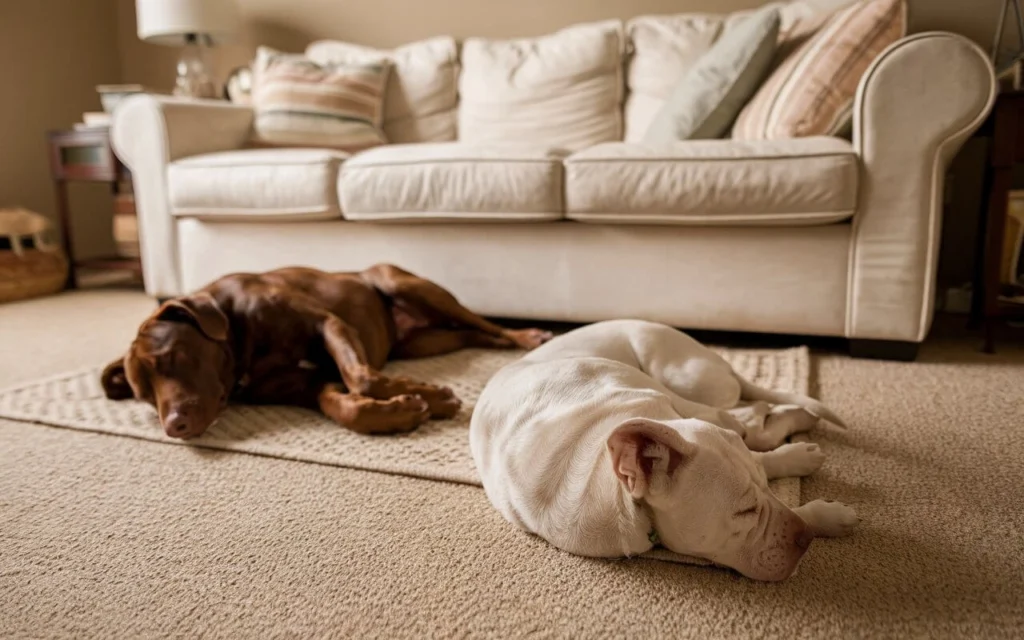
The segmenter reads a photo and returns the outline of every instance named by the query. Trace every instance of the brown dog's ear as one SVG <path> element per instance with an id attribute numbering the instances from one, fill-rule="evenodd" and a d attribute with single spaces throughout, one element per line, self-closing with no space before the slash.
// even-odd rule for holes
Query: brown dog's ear
<path id="1" fill-rule="evenodd" d="M 105 394 L 108 399 L 117 400 L 122 400 L 129 399 L 134 397 L 134 392 L 127 379 L 125 371 L 124 358 L 120 358 L 109 363 L 104 369 L 101 375 L 101 384 Z"/>
<path id="2" fill-rule="evenodd" d="M 632 497 L 639 499 L 646 497 L 657 483 L 671 477 L 679 466 L 695 454 L 694 445 L 682 438 L 678 431 L 656 421 L 644 419 L 631 419 L 616 428 L 608 438 L 607 445 L 614 471 Z"/>
<path id="3" fill-rule="evenodd" d="M 160 320 L 184 322 L 192 324 L 198 328 L 205 336 L 214 341 L 223 341 L 227 339 L 228 327 L 228 321 L 225 315 L 217 306 L 212 296 L 206 293 L 200 293 L 192 296 L 169 300 L 160 307 L 155 315 L 155 319 Z"/>

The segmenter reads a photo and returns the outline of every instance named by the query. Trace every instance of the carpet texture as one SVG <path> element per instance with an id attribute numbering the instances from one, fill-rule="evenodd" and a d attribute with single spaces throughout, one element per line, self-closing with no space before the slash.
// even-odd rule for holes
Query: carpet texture
<path id="1" fill-rule="evenodd" d="M 977 340 L 938 337 L 927 343 L 915 364 L 856 360 L 837 354 L 814 354 L 816 393 L 849 422 L 850 430 L 821 429 L 812 435 L 829 457 L 823 469 L 803 482 L 803 499 L 838 499 L 856 507 L 864 523 L 852 538 L 814 541 L 797 575 L 782 584 L 756 583 L 725 570 L 642 560 L 600 561 L 571 556 L 508 526 L 476 487 L 191 447 L 163 446 L 134 439 L 0 420 L 0 638 L 494 637 L 778 638 L 1015 638 L 1024 626 L 1024 514 L 1020 497 L 1024 479 L 1024 420 L 1021 413 L 1024 347 L 1001 341 L 997 356 L 980 354 Z M 0 306 L 0 387 L 93 364 L 119 353 L 153 303 L 134 293 L 100 292 L 72 294 L 30 303 Z"/>

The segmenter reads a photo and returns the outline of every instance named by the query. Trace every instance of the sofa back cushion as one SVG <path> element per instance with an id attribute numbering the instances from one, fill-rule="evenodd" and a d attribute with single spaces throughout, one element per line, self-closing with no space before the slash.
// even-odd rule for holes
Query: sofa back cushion
<path id="1" fill-rule="evenodd" d="M 266 47 L 259 47 L 254 65 L 252 100 L 254 112 L 253 145 L 260 146 L 324 147 L 353 152 L 383 144 L 387 141 L 380 127 L 382 116 L 382 100 L 389 67 L 386 63 L 376 63 L 345 65 L 320 65 L 301 55 L 282 53 Z"/>
<path id="2" fill-rule="evenodd" d="M 625 141 L 640 142 L 657 114 L 680 81 L 712 47 L 731 18 L 725 15 L 698 14 L 639 16 L 625 25 L 631 51 L 628 63 L 627 80 L 628 93 L 624 104 Z"/>
<path id="3" fill-rule="evenodd" d="M 678 81 L 669 98 L 657 114 L 645 135 L 646 143 L 657 144 L 682 140 L 720 138 L 729 131 L 736 117 L 749 99 L 757 90 L 770 68 L 776 47 L 779 25 L 779 13 L 777 8 L 770 6 L 727 29 L 710 50 Z"/>
<path id="4" fill-rule="evenodd" d="M 452 37 L 442 36 L 407 44 L 391 50 L 377 49 L 344 42 L 329 40 L 315 41 L 306 48 L 306 56 L 321 64 L 372 64 L 387 60 L 391 67 L 384 99 L 383 130 L 390 143 L 405 143 L 453 141 L 457 138 L 458 79 L 459 67 L 456 41 Z"/>
<path id="5" fill-rule="evenodd" d="M 622 124 L 624 32 L 620 21 L 604 21 L 573 26 L 539 38 L 500 40 L 470 38 L 463 43 L 460 83 L 459 140 L 472 143 L 513 142 L 533 144 L 574 151 L 603 142 L 621 140 Z"/>
<path id="6" fill-rule="evenodd" d="M 887 47 L 907 34 L 907 9 L 905 0 L 864 0 L 838 11 L 814 35 L 798 46 L 772 74 L 738 117 L 732 132 L 733 138 L 751 140 L 830 135 L 841 135 L 848 129 L 856 94 L 861 78 L 874 59 Z"/>

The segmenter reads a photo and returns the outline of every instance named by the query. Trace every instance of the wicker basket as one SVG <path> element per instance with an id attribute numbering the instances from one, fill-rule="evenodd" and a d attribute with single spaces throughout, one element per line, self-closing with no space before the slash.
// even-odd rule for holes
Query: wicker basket
<path id="1" fill-rule="evenodd" d="M 53 227 L 44 216 L 22 209 L 0 209 L 0 303 L 8 302 L 53 294 L 63 289 L 68 273 L 68 260 L 53 240 Z"/>

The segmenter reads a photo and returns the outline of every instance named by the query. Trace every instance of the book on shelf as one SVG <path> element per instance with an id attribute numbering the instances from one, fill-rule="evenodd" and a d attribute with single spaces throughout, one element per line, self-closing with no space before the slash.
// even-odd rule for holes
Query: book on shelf
<path id="1" fill-rule="evenodd" d="M 104 112 L 83 112 L 82 121 L 74 124 L 74 130 L 97 130 L 109 128 L 111 121 L 111 114 Z"/>
<path id="2" fill-rule="evenodd" d="M 1000 269 L 1000 283 L 1004 285 L 1024 285 L 1024 191 L 1011 191 L 1006 214 L 1004 238 L 1004 244 L 1002 251 Z"/>

